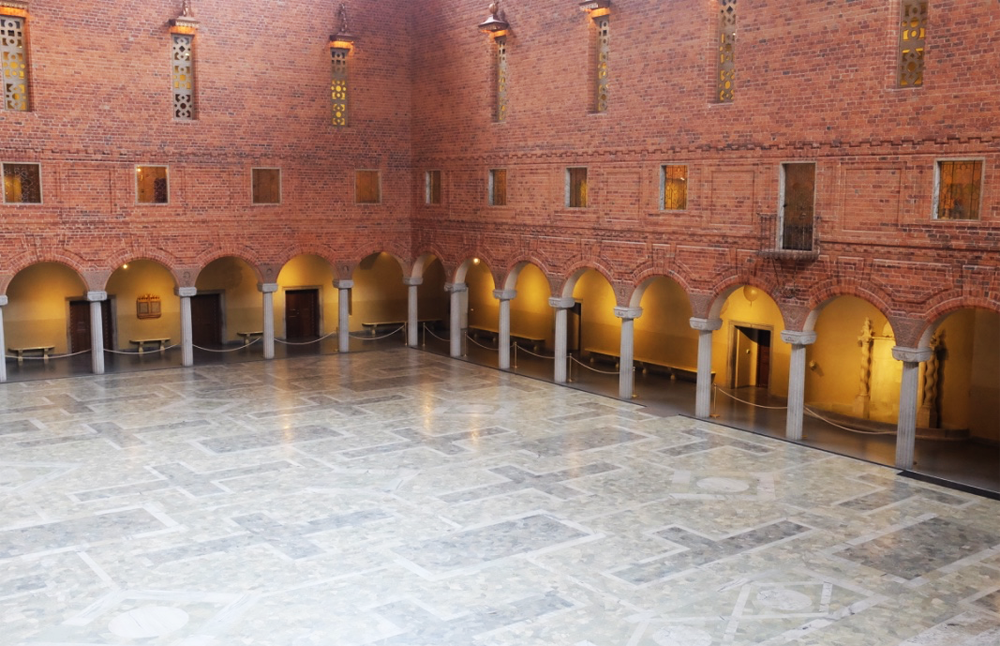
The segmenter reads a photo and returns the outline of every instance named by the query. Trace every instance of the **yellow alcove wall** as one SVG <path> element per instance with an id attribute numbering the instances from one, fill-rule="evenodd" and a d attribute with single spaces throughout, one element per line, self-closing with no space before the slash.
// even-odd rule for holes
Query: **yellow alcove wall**
<path id="1" fill-rule="evenodd" d="M 747 290 L 755 294 L 754 300 L 748 300 L 744 289 L 738 288 L 727 299 L 722 309 L 721 318 L 723 323 L 721 329 L 713 334 L 712 368 L 716 375 L 716 383 L 729 386 L 731 377 L 730 373 L 732 360 L 734 327 L 742 325 L 769 328 L 771 332 L 770 374 L 768 390 L 771 394 L 786 398 L 788 390 L 788 373 L 790 353 L 790 346 L 781 340 L 780 333 L 785 329 L 779 308 L 767 294 L 759 290 Z"/>
<path id="2" fill-rule="evenodd" d="M 973 436 L 993 441 L 1000 441 L 1000 313 L 967 309 L 953 313 L 942 322 L 938 329 L 941 341 L 938 356 L 940 362 L 939 397 L 940 426 L 944 428 L 968 429 Z"/>
<path id="3" fill-rule="evenodd" d="M 407 316 L 407 288 L 403 283 L 403 274 L 400 265 L 389 253 L 378 253 L 363 260 L 353 274 L 354 286 L 352 292 L 352 310 L 349 327 L 353 331 L 360 331 L 364 322 L 375 322 L 404 321 Z"/>
<path id="4" fill-rule="evenodd" d="M 554 347 L 554 310 L 548 303 L 551 293 L 549 282 L 541 270 L 533 264 L 527 264 L 520 271 L 516 286 L 517 295 L 511 302 L 511 332 L 515 335 L 521 335 L 533 338 L 544 338 L 548 347 Z"/>
<path id="5" fill-rule="evenodd" d="M 442 264 L 438 259 L 434 259 L 423 271 L 423 281 L 418 288 L 418 317 L 422 320 L 439 320 L 447 323 L 449 308 L 449 294 L 443 290 L 446 280 L 444 268 Z"/>
<path id="6" fill-rule="evenodd" d="M 620 320 L 614 314 L 616 301 L 613 289 L 604 276 L 595 270 L 587 270 L 579 279 L 573 291 L 573 297 L 582 303 L 582 349 L 610 353 L 617 355 L 620 350 Z M 571 338 L 574 331 L 569 331 Z"/>
<path id="7" fill-rule="evenodd" d="M 4 329 L 7 347 L 25 347 L 54 346 L 54 352 L 60 354 L 68 351 L 68 299 L 73 298 L 84 298 L 86 291 L 85 283 L 72 269 L 57 263 L 40 263 L 24 269 L 13 278 L 7 290 L 8 304 L 4 309 Z"/>
<path id="8" fill-rule="evenodd" d="M 237 332 L 246 332 L 261 331 L 263 326 L 263 301 L 261 293 L 258 289 L 256 276 L 253 270 L 247 263 L 236 257 L 225 257 L 213 261 L 200 272 L 196 282 L 196 289 L 200 292 L 220 291 L 224 293 L 224 342 L 238 340 Z"/>
<path id="9" fill-rule="evenodd" d="M 285 264 L 279 273 L 277 281 L 280 288 L 274 295 L 274 321 L 276 333 L 283 338 L 287 335 L 285 314 L 287 289 L 306 288 L 315 288 L 319 290 L 320 310 L 321 309 L 319 331 L 321 336 L 337 330 L 338 315 L 339 290 L 333 286 L 334 276 L 332 266 L 321 257 L 309 254 L 295 256 Z"/>
<path id="10" fill-rule="evenodd" d="M 690 327 L 692 311 L 688 296 L 677 282 L 665 277 L 653 279 L 643 294 L 640 305 L 643 313 L 635 322 L 635 356 L 637 360 L 648 360 L 697 370 L 698 332 Z"/>
<path id="11" fill-rule="evenodd" d="M 479 326 L 495 330 L 498 326 L 499 307 L 497 299 L 493 297 L 492 293 L 495 288 L 493 277 L 485 263 L 481 262 L 471 264 L 467 273 L 465 281 L 468 287 L 468 324 L 472 327 Z"/>
<path id="12" fill-rule="evenodd" d="M 108 281 L 106 289 L 109 296 L 115 299 L 117 342 L 119 350 L 135 350 L 129 341 L 134 339 L 169 338 L 171 344 L 180 342 L 180 302 L 175 293 L 176 284 L 173 277 L 167 269 L 158 263 L 147 260 L 137 260 L 127 263 L 127 268 L 117 268 Z M 149 294 L 160 297 L 161 316 L 156 318 L 139 319 L 137 315 L 136 298 Z"/>

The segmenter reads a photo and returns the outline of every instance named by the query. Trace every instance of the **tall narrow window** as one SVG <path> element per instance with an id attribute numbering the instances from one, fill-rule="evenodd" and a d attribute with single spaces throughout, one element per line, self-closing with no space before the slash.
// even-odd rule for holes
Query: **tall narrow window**
<path id="1" fill-rule="evenodd" d="M 19 163 L 2 163 L 4 187 L 3 198 L 4 202 L 9 204 L 18 203 L 41 203 L 41 186 L 40 165 L 31 163 L 27 164 Z"/>
<path id="2" fill-rule="evenodd" d="M 426 172 L 425 181 L 425 204 L 436 205 L 441 204 L 441 170 L 432 170 Z"/>
<path id="3" fill-rule="evenodd" d="M 378 170 L 356 170 L 356 203 L 361 204 L 375 204 L 380 203 L 381 199 L 380 190 L 380 174 Z"/>
<path id="4" fill-rule="evenodd" d="M 898 87 L 905 88 L 923 86 L 924 55 L 928 6 L 927 0 L 901 0 L 900 13 L 900 32 L 897 81 Z"/>
<path id="5" fill-rule="evenodd" d="M 782 165 L 783 200 L 780 211 L 781 219 L 781 248 L 789 250 L 812 250 L 815 194 L 815 163 L 787 163 Z"/>
<path id="6" fill-rule="evenodd" d="M 489 176 L 489 204 L 493 206 L 505 206 L 507 203 L 507 184 L 506 169 L 491 169 Z"/>
<path id="7" fill-rule="evenodd" d="M 281 200 L 281 174 L 280 169 L 274 168 L 252 168 L 252 204 L 280 204 Z"/>
<path id="8" fill-rule="evenodd" d="M 508 71 L 507 66 L 506 37 L 500 37 L 495 40 L 497 49 L 496 52 L 496 95 L 495 120 L 501 122 L 505 120 L 508 112 L 507 79 L 507 75 Z"/>
<path id="9" fill-rule="evenodd" d="M 588 206 L 588 195 L 587 168 L 568 168 L 566 172 L 566 206 L 573 208 L 583 208 Z"/>
<path id="10" fill-rule="evenodd" d="M 662 210 L 687 210 L 687 165 L 664 165 L 662 169 L 661 181 L 662 191 Z"/>
<path id="11" fill-rule="evenodd" d="M 938 161 L 936 172 L 935 199 L 935 219 L 949 219 L 978 220 L 980 216 L 981 190 L 983 164 L 982 160 L 960 160 L 956 161 Z"/>
<path id="12" fill-rule="evenodd" d="M 331 88 L 332 108 L 332 124 L 337 127 L 346 127 L 348 123 L 348 56 L 349 50 L 345 48 L 331 48 L 332 64 L 332 84 Z"/>
<path id="13" fill-rule="evenodd" d="M 608 107 L 608 96 L 610 79 L 608 65 L 610 48 L 609 15 L 603 15 L 594 18 L 597 30 L 596 53 L 596 98 L 595 111 L 604 112 Z"/>
<path id="14" fill-rule="evenodd" d="M 2 68 L 4 95 L 4 110 L 25 111 L 29 110 L 28 95 L 28 77 L 24 22 L 23 18 L 4 15 L 0 15 L 0 58 L 2 58 Z"/>
<path id="15" fill-rule="evenodd" d="M 167 204 L 169 196 L 167 166 L 136 166 L 137 202 L 149 204 Z"/>
<path id="16" fill-rule="evenodd" d="M 194 75 L 192 49 L 193 43 L 193 36 L 188 34 L 176 34 L 172 35 L 172 66 L 173 106 L 174 118 L 180 120 L 191 120 L 195 118 L 194 105 Z"/>
<path id="17" fill-rule="evenodd" d="M 736 0 L 719 0 L 720 9 L 718 29 L 717 102 L 732 102 L 734 97 L 735 81 L 735 54 L 737 23 Z"/>

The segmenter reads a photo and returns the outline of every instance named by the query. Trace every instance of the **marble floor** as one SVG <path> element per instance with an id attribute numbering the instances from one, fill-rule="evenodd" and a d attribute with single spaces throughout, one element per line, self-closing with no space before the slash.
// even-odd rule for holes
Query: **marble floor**
<path id="1" fill-rule="evenodd" d="M 10 383 L 0 386 L 0 646 L 166 645 L 177 646 L 481 645 L 514 646 L 708 646 L 728 644 L 995 646 L 1000 642 L 1000 502 L 900 477 L 891 469 L 692 419 L 652 415 L 637 405 L 425 353 L 399 348 L 365 353 Z"/>

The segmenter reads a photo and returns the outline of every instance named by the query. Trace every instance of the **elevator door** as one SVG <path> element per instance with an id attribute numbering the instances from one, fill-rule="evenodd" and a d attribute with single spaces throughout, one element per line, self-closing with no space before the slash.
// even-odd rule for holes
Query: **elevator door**
<path id="1" fill-rule="evenodd" d="M 300 290 L 287 290 L 285 294 L 286 338 L 293 339 L 315 338 L 319 336 L 319 289 L 302 289 Z"/>
<path id="2" fill-rule="evenodd" d="M 70 339 L 70 353 L 85 351 L 92 349 L 90 314 L 90 302 L 84 300 L 70 301 L 70 323 L 69 327 Z M 113 349 L 113 324 L 111 313 L 110 300 L 105 300 L 101 302 L 103 334 L 103 341 L 105 349 Z"/>
<path id="3" fill-rule="evenodd" d="M 192 338 L 194 345 L 202 347 L 213 347 L 222 345 L 222 303 L 221 294 L 215 293 L 207 293 L 205 294 L 198 294 L 191 298 Z"/>

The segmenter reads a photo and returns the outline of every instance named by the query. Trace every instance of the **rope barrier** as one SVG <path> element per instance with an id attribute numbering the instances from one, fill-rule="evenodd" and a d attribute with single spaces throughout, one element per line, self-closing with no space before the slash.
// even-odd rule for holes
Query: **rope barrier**
<path id="1" fill-rule="evenodd" d="M 788 406 L 767 406 L 756 404 L 755 403 L 740 399 L 728 393 L 717 386 L 715 386 L 716 392 L 720 392 L 731 399 L 757 408 L 773 410 L 787 410 Z"/>
<path id="2" fill-rule="evenodd" d="M 105 348 L 104 352 L 112 354 L 135 356 L 141 356 L 150 355 L 156 353 L 160 353 L 179 347 L 180 343 L 164 347 L 162 350 L 157 349 L 149 352 L 143 352 L 127 350 L 117 350 Z"/>
<path id="3" fill-rule="evenodd" d="M 474 344 L 484 349 L 491 350 L 491 351 L 497 349 L 491 346 L 486 346 L 482 344 L 477 342 L 472 336 L 466 333 L 466 338 Z"/>
<path id="4" fill-rule="evenodd" d="M 227 349 L 212 349 L 194 345 L 192 347 L 203 351 L 217 353 L 225 353 L 234 352 L 248 348 L 258 342 L 263 340 L 261 336 L 241 346 Z"/>
<path id="5" fill-rule="evenodd" d="M 351 338 L 359 339 L 365 341 L 381 340 L 392 336 L 404 329 L 405 326 L 401 326 L 390 332 L 387 334 L 379 336 L 363 335 L 360 336 L 356 334 L 348 333 Z"/>
<path id="6" fill-rule="evenodd" d="M 436 339 L 437 339 L 444 342 L 450 342 L 450 339 L 441 337 L 436 334 L 425 325 L 424 327 L 424 331 L 429 334 Z"/>
<path id="7" fill-rule="evenodd" d="M 275 338 L 275 341 L 284 345 L 301 346 L 309 345 L 314 343 L 318 343 L 332 336 L 338 332 L 336 330 L 328 334 L 320 337 L 314 340 L 307 341 L 303 342 L 294 342 Z"/>
<path id="8" fill-rule="evenodd" d="M 19 361 L 24 360 L 37 360 L 46 361 L 52 359 L 68 358 L 91 352 L 91 348 L 73 353 L 69 353 L 60 355 L 49 355 L 48 357 L 40 356 L 37 357 L 33 356 L 23 356 L 19 357 L 15 355 L 4 354 L 4 358 L 14 359 Z"/>
<path id="9" fill-rule="evenodd" d="M 520 346 L 516 341 L 511 345 L 516 349 L 529 354 L 536 357 L 555 361 L 555 356 L 548 356 L 535 353 L 525 348 Z"/>
<path id="10" fill-rule="evenodd" d="M 581 366 L 596 373 L 612 375 L 620 375 L 620 370 L 612 371 L 606 371 L 597 369 L 590 366 L 580 361 L 574 357 L 570 356 L 571 360 Z"/>

